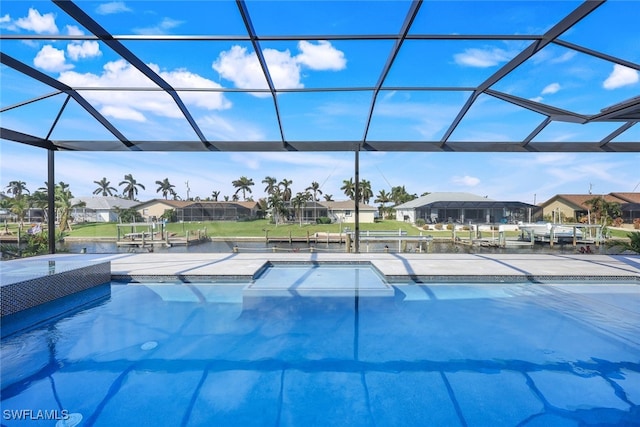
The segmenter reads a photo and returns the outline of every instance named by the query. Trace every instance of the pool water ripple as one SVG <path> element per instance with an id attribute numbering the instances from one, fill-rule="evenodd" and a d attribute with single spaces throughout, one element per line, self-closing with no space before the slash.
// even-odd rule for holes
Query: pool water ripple
<path id="1" fill-rule="evenodd" d="M 388 284 L 392 295 L 325 294 L 321 296 L 299 292 L 311 275 L 303 271 L 269 279 L 269 292 L 254 293 L 250 288 L 260 281 L 245 284 L 165 283 L 111 284 L 110 298 L 2 339 L 2 409 L 63 409 L 83 415 L 83 426 L 129 425 L 282 425 L 501 425 L 632 424 L 640 412 L 640 327 L 633 307 L 640 306 L 640 290 L 636 284 L 596 284 L 568 289 L 561 284 Z M 21 420 L 3 419 L 5 426 L 20 426 Z M 293 283 L 298 292 L 288 292 Z"/>

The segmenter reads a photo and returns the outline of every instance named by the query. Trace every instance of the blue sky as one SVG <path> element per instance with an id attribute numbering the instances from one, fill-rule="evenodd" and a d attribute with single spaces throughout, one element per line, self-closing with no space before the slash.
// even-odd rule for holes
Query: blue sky
<path id="1" fill-rule="evenodd" d="M 369 180 L 375 193 L 403 184 L 409 192 L 466 191 L 496 199 L 541 202 L 559 193 L 600 193 L 640 191 L 640 153 L 432 153 L 362 152 L 360 178 Z M 265 176 L 293 180 L 293 192 L 302 191 L 314 181 L 337 200 L 342 199 L 341 182 L 353 176 L 353 153 L 347 152 L 214 152 L 139 152 L 56 152 L 56 181 L 68 182 L 75 196 L 91 195 L 96 181 L 106 177 L 115 188 L 128 172 L 146 187 L 138 199 L 157 198 L 155 181 L 168 178 L 182 198 L 189 196 L 233 195 L 232 181 L 244 175 L 254 180 L 254 198 L 262 197 Z M 272 141 L 280 138 L 272 100 L 268 93 L 216 92 L 215 88 L 266 89 L 251 43 L 234 41 L 170 41 L 161 43 L 127 39 L 123 44 L 179 91 L 206 137 L 212 141 Z M 469 96 L 469 91 L 397 91 L 394 86 L 476 87 L 519 52 L 529 40 L 405 41 L 379 96 L 368 133 L 371 140 L 438 141 Z M 583 114 L 596 114 L 603 108 L 640 95 L 639 71 L 552 43 L 491 89 Z M 277 89 L 354 86 L 368 89 L 376 84 L 392 44 L 390 40 L 295 40 L 262 42 L 261 46 Z M 405 17 L 409 2 L 314 2 L 247 2 L 256 32 L 261 35 L 352 34 L 396 34 Z M 102 2 L 80 1 L 79 5 L 112 34 L 129 35 L 162 34 L 171 35 L 246 34 L 234 1 L 132 1 Z M 462 2 L 424 2 L 410 32 L 414 34 L 542 34 L 581 3 L 572 1 Z M 103 43 L 89 40 L 4 40 L 1 51 L 73 87 L 108 86 L 148 89 L 154 85 Z M 370 90 L 280 94 L 278 100 L 287 140 L 360 140 L 371 102 Z M 171 99 L 159 91 L 80 91 L 131 140 L 193 141 L 197 139 Z M 639 1 L 613 1 L 606 3 L 561 37 L 565 41 L 640 65 Z M 451 141 L 519 141 L 526 137 L 545 117 L 483 94 L 451 135 Z M 89 32 L 51 2 L 2 1 L 0 28 L 5 35 L 85 35 Z M 0 189 L 13 180 L 23 180 L 32 192 L 46 181 L 46 151 L 2 140 Z M 42 137 L 46 136 L 65 98 L 59 95 L 1 113 L 2 126 Z M 122 145 L 71 101 L 50 136 L 55 140 L 93 139 L 105 142 L 105 151 Z M 608 123 L 577 124 L 557 121 L 543 130 L 533 141 L 599 141 L 621 125 Z M 1 65 L 2 108 L 50 93 L 52 89 Z M 640 142 L 640 125 L 636 125 L 613 141 Z M 188 91 L 195 87 L 212 89 L 207 92 Z"/>

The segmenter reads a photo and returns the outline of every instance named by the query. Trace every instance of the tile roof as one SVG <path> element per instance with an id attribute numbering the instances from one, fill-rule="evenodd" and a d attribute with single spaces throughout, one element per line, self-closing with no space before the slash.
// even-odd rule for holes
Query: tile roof
<path id="1" fill-rule="evenodd" d="M 629 203 L 634 203 L 637 199 L 640 203 L 640 193 L 610 193 L 605 195 L 585 194 L 559 194 L 539 205 L 543 207 L 547 206 L 553 202 L 559 200 L 572 205 L 576 208 L 587 210 L 590 207 L 585 203 L 589 200 L 599 197 L 603 197 L 606 202 L 613 203 L 613 202 L 622 204 Z"/>

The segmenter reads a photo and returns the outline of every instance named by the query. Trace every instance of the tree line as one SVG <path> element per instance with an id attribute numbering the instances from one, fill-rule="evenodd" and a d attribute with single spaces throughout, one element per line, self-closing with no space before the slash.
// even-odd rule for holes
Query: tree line
<path id="1" fill-rule="evenodd" d="M 291 186 L 294 181 L 286 179 L 279 180 L 274 177 L 266 176 L 261 182 L 266 185 L 264 191 L 268 199 L 275 194 L 287 202 L 291 201 L 294 197 Z M 370 181 L 362 179 L 359 184 L 359 194 L 356 198 L 354 178 L 344 179 L 341 189 L 350 200 L 357 200 L 368 205 L 374 197 Z M 240 201 L 240 193 L 243 201 L 253 201 L 252 188 L 255 184 L 254 179 L 242 176 L 238 179 L 231 182 L 236 191 L 232 194 L 223 196 L 223 201 Z M 411 194 L 407 192 L 404 186 L 391 187 L 390 193 L 381 189 L 375 198 L 374 203 L 389 203 L 400 204 L 419 197 L 415 194 Z M 121 197 L 135 201 L 139 190 L 147 188 L 136 180 L 131 174 L 127 174 L 118 185 L 123 186 Z M 318 196 L 322 194 L 325 201 L 334 201 L 332 194 L 324 194 L 319 183 L 314 180 L 304 191 L 298 192 L 295 196 L 316 201 L 320 200 Z M 175 190 L 175 185 L 170 182 L 168 178 L 154 182 L 158 186 L 156 192 L 161 194 L 164 199 L 182 200 Z M 93 191 L 93 195 L 110 196 L 118 196 L 117 191 L 106 178 L 94 182 L 98 187 Z M 214 189 L 209 197 L 204 198 L 196 197 L 187 199 L 192 200 L 219 201 L 222 192 Z M 305 196 L 307 192 L 310 196 Z"/>
<path id="2" fill-rule="evenodd" d="M 24 181 L 11 181 L 7 186 L 7 192 L 14 197 L 0 200 L 0 208 L 11 212 L 17 217 L 21 227 L 30 208 L 40 208 L 44 213 L 44 221 L 48 221 L 47 217 L 49 204 L 48 191 L 48 183 L 31 193 L 28 189 Z M 84 203 L 74 203 L 69 184 L 67 184 L 62 181 L 54 185 L 54 200 L 56 217 L 58 222 L 59 231 L 63 232 L 71 229 L 71 213 L 74 208 L 84 206 Z"/>
<path id="3" fill-rule="evenodd" d="M 307 206 L 309 202 L 320 202 L 320 196 L 326 201 L 334 201 L 332 194 L 324 194 L 318 181 L 313 181 L 305 189 L 294 194 L 292 188 L 293 181 L 289 179 L 279 179 L 267 175 L 263 180 L 265 197 L 258 198 L 257 202 L 261 210 L 270 211 L 276 220 L 280 217 L 285 216 L 291 207 L 297 212 Z M 360 180 L 357 196 L 353 178 L 343 180 L 341 189 L 347 198 L 368 204 L 373 200 L 379 207 L 381 215 L 389 214 L 391 208 L 387 205 L 397 205 L 415 199 L 418 195 L 408 193 L 404 186 L 391 187 L 391 191 L 380 190 L 375 197 L 369 180 Z M 29 208 L 41 208 L 47 215 L 48 203 L 48 183 L 31 193 L 24 181 L 10 181 L 6 188 L 6 193 L 13 197 L 3 199 L 0 203 L 0 208 L 9 210 L 23 223 Z M 133 174 L 125 174 L 123 179 L 117 184 L 121 192 L 105 177 L 92 182 L 97 185 L 92 194 L 102 196 L 119 197 L 130 200 L 136 200 L 140 190 L 146 190 L 145 185 L 134 178 Z M 68 184 L 61 182 L 54 186 L 56 215 L 61 232 L 70 229 L 70 212 L 75 208 L 82 207 L 83 203 L 72 204 L 73 197 Z M 254 201 L 253 196 L 254 179 L 244 176 L 232 181 L 235 192 L 231 195 L 222 196 L 224 201 L 241 201 Z M 155 181 L 156 190 L 164 199 L 181 200 L 169 178 Z M 196 201 L 219 201 L 222 192 L 215 190 L 205 198 L 195 197 L 186 199 Z"/>
<path id="4" fill-rule="evenodd" d="M 320 196 L 326 201 L 334 201 L 332 194 L 324 194 L 318 181 L 313 181 L 305 189 L 294 194 L 292 189 L 293 181 L 289 179 L 279 180 L 275 177 L 267 176 L 260 182 L 265 185 L 264 190 L 265 196 L 257 200 L 260 210 L 270 211 L 275 218 L 284 215 L 292 208 L 297 212 L 312 202 L 320 202 Z M 362 179 L 359 183 L 358 196 L 353 178 L 345 179 L 340 189 L 348 199 L 368 204 L 373 200 L 383 217 L 390 213 L 392 207 L 414 199 L 419 196 L 407 192 L 404 186 L 395 186 L 388 192 L 382 189 L 374 196 L 370 181 Z M 48 183 L 31 193 L 24 181 L 10 181 L 6 188 L 6 193 L 11 196 L 0 200 L 0 209 L 10 210 L 22 223 L 29 208 L 42 208 L 46 215 L 48 207 Z M 140 189 L 146 190 L 146 186 L 134 178 L 132 174 L 125 174 L 123 179 L 117 184 L 121 189 L 120 194 L 106 177 L 92 182 L 96 185 L 93 195 L 120 197 L 129 200 L 136 200 Z M 61 181 L 54 186 L 55 209 L 61 232 L 70 229 L 70 213 L 74 208 L 83 207 L 82 203 L 72 203 L 73 196 L 68 184 Z M 620 216 L 620 205 L 606 200 L 602 197 L 596 196 L 584 203 L 589 206 L 592 219 L 598 221 L 602 218 L 612 220 Z M 253 196 L 254 179 L 244 176 L 232 181 L 235 193 L 223 196 L 224 201 L 241 201 L 254 201 Z M 164 199 L 181 200 L 169 178 L 155 181 L 157 193 L 161 194 Z M 207 198 L 195 197 L 186 199 L 196 201 L 219 201 L 221 191 L 214 190 Z"/>

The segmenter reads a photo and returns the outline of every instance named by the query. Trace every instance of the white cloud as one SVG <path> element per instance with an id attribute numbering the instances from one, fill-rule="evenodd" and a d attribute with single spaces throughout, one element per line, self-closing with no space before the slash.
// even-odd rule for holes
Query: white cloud
<path id="1" fill-rule="evenodd" d="M 101 4 L 96 8 L 96 12 L 101 15 L 105 15 L 126 12 L 130 12 L 132 9 L 128 8 L 124 2 L 110 2 Z"/>
<path id="2" fill-rule="evenodd" d="M 167 34 L 171 30 L 183 24 L 184 21 L 180 21 L 169 18 L 164 18 L 158 25 L 151 27 L 134 28 L 134 32 L 138 34 L 146 35 L 150 35 Z"/>
<path id="3" fill-rule="evenodd" d="M 552 94 L 557 93 L 560 89 L 561 87 L 559 83 L 551 83 L 544 88 L 541 93 L 544 95 L 547 94 Z"/>
<path id="4" fill-rule="evenodd" d="M 135 109 L 122 106 L 106 105 L 99 110 L 104 116 L 111 117 L 124 120 L 128 120 L 138 122 L 146 122 L 146 119 L 144 115 Z"/>
<path id="5" fill-rule="evenodd" d="M 557 49 L 543 49 L 535 54 L 531 59 L 534 64 L 538 64 L 546 62 L 553 64 L 559 64 L 564 63 L 569 61 L 575 57 L 577 52 L 573 51 L 566 51 L 561 54 Z"/>
<path id="6" fill-rule="evenodd" d="M 212 66 L 214 70 L 218 72 L 222 78 L 232 81 L 236 87 L 247 89 L 267 89 L 268 87 L 263 71 L 255 54 L 247 52 L 247 48 L 235 45 L 228 51 L 222 52 Z M 266 48 L 263 52 L 272 80 L 277 88 L 298 88 L 303 86 L 300 82 L 300 68 L 288 50 L 284 52 Z M 269 96 L 265 93 L 256 93 L 255 96 Z"/>
<path id="7" fill-rule="evenodd" d="M 305 41 L 301 41 L 298 46 L 301 52 L 295 56 L 288 50 L 281 51 L 273 49 L 264 49 L 263 54 L 268 67 L 271 78 L 276 88 L 283 89 L 302 88 L 301 75 L 302 66 L 314 70 L 340 70 L 346 68 L 346 60 L 343 52 L 336 49 L 327 41 L 320 41 L 316 44 Z M 212 68 L 219 73 L 221 77 L 232 82 L 236 87 L 244 89 L 267 89 L 268 87 L 264 74 L 257 57 L 254 52 L 248 52 L 246 48 L 236 45 L 227 51 L 223 51 L 213 63 Z M 255 93 L 254 96 L 269 96 L 265 93 Z"/>
<path id="8" fill-rule="evenodd" d="M 236 87 L 247 89 L 248 88 L 263 89 L 267 88 L 267 84 L 258 61 L 254 54 L 248 53 L 246 48 L 236 45 L 229 50 L 221 52 L 216 61 L 212 64 L 212 68 L 219 73 L 221 77 L 233 82 Z"/>
<path id="9" fill-rule="evenodd" d="M 73 65 L 67 63 L 65 57 L 65 51 L 57 49 L 50 45 L 45 45 L 37 54 L 33 62 L 35 66 L 46 71 L 53 72 L 65 71 L 73 68 Z"/>
<path id="10" fill-rule="evenodd" d="M 261 129 L 254 123 L 249 120 L 243 121 L 231 121 L 218 115 L 209 114 L 207 116 L 198 118 L 198 122 L 204 134 L 209 138 L 215 140 L 229 141 L 238 140 L 258 141 L 265 140 L 265 136 Z"/>
<path id="11" fill-rule="evenodd" d="M 542 102 L 544 98 L 541 96 L 536 96 L 538 97 L 530 98 L 531 101 L 538 102 Z"/>
<path id="12" fill-rule="evenodd" d="M 639 74 L 637 70 L 617 64 L 615 64 L 612 72 L 608 77 L 603 83 L 603 87 L 606 89 L 614 89 L 625 86 L 634 84 L 639 81 Z"/>
<path id="13" fill-rule="evenodd" d="M 144 120 L 144 113 L 150 113 L 163 117 L 179 118 L 183 116 L 173 101 L 163 92 L 148 91 L 144 92 L 120 91 L 89 91 L 82 94 L 90 101 L 96 103 L 104 114 L 127 120 L 139 121 Z M 98 75 L 90 73 L 83 74 L 71 71 L 61 73 L 59 80 L 73 87 L 137 87 L 146 88 L 155 86 L 150 80 L 134 67 L 122 60 L 105 63 L 102 74 Z M 163 79 L 176 88 L 220 88 L 219 84 L 182 69 L 170 71 L 161 71 L 156 64 L 148 64 L 150 68 L 160 75 Z M 230 108 L 231 104 L 222 93 L 202 92 L 185 92 L 180 94 L 181 98 L 187 104 L 195 105 L 210 110 L 219 110 Z M 137 114 L 130 113 L 122 114 L 128 109 Z"/>
<path id="14" fill-rule="evenodd" d="M 98 42 L 94 41 L 84 41 L 81 43 L 72 43 L 67 46 L 67 52 L 70 58 L 76 61 L 81 58 L 87 58 L 99 56 L 101 55 L 101 53 Z"/>
<path id="15" fill-rule="evenodd" d="M 18 31 L 18 29 L 8 13 L 3 16 L 0 16 L 0 28 L 12 31 Z"/>
<path id="16" fill-rule="evenodd" d="M 185 69 L 179 69 L 171 71 L 160 72 L 157 66 L 151 66 L 152 69 L 158 73 L 161 77 L 175 88 L 196 88 L 213 89 L 222 88 L 219 84 L 196 74 L 190 72 Z M 231 103 L 222 93 L 210 92 L 205 93 L 191 92 L 181 92 L 180 97 L 185 103 L 190 104 L 210 110 L 221 110 L 231 108 Z"/>
<path id="17" fill-rule="evenodd" d="M 622 178 L 619 174 L 621 163 L 612 159 L 606 160 L 598 160 L 594 158 L 592 161 L 584 161 L 575 163 L 561 167 L 549 167 L 543 172 L 554 179 L 547 185 L 551 188 L 568 183 L 579 183 L 583 191 L 575 191 L 585 193 L 588 189 L 588 184 L 593 182 L 608 183 L 607 187 L 614 188 L 624 188 L 630 183 Z"/>
<path id="18" fill-rule="evenodd" d="M 381 101 L 391 101 L 394 96 L 396 95 L 397 91 L 394 90 L 392 91 L 383 92 L 383 97 L 382 95 Z"/>
<path id="19" fill-rule="evenodd" d="M 39 34 L 58 34 L 58 29 L 55 23 L 55 18 L 52 13 L 48 13 L 42 16 L 36 9 L 30 8 L 27 17 L 23 18 L 20 18 L 15 22 L 16 26 L 25 30 L 33 31 Z"/>
<path id="20" fill-rule="evenodd" d="M 475 48 L 465 49 L 463 53 L 454 54 L 454 60 L 458 65 L 483 68 L 499 65 L 501 63 L 506 62 L 511 59 L 511 55 L 503 49 L 497 48 L 479 49 Z"/>
<path id="21" fill-rule="evenodd" d="M 297 61 L 313 70 L 343 70 L 346 66 L 346 60 L 344 56 L 344 53 L 336 49 L 327 41 L 322 40 L 315 44 L 303 40 L 299 42 L 298 47 L 301 53 L 295 57 Z"/>
<path id="22" fill-rule="evenodd" d="M 472 187 L 476 186 L 480 183 L 480 179 L 476 177 L 466 175 L 464 176 L 455 176 L 451 179 L 454 184 L 467 186 Z"/>
<path id="23" fill-rule="evenodd" d="M 528 156 L 531 158 L 531 162 L 535 164 L 559 166 L 560 165 L 572 165 L 576 163 L 576 157 L 574 154 L 560 153 L 541 153 L 539 154 L 535 154 Z"/>
<path id="24" fill-rule="evenodd" d="M 74 25 L 66 25 L 65 27 L 67 34 L 72 35 L 84 35 L 84 32 L 78 27 Z"/>
<path id="25" fill-rule="evenodd" d="M 344 171 L 351 171 L 353 167 L 353 161 L 351 155 L 301 152 L 267 152 L 263 153 L 230 153 L 230 158 L 234 167 L 246 167 L 252 170 L 259 170 L 260 175 L 253 177 L 256 187 L 261 191 L 265 186 L 260 182 L 264 176 L 273 176 L 279 181 L 286 178 L 293 181 L 292 187 L 293 192 L 302 191 L 314 180 L 321 184 L 323 192 L 333 193 L 335 201 L 345 199 L 344 193 L 338 190 L 345 178 Z M 335 189 L 330 188 L 329 180 L 339 183 Z"/>
<path id="26" fill-rule="evenodd" d="M 440 138 L 444 130 L 459 111 L 461 105 L 440 103 L 436 104 L 425 104 L 418 102 L 402 101 L 393 103 L 391 99 L 384 99 L 377 104 L 375 114 L 381 117 L 389 117 L 395 119 L 406 120 L 410 117 L 415 118 L 411 127 L 414 130 L 423 138 L 427 140 L 432 140 L 436 138 Z"/>
<path id="27" fill-rule="evenodd" d="M 550 61 L 550 62 L 555 64 L 564 63 L 569 61 L 578 53 L 575 51 L 568 51 L 557 57 L 553 57 Z"/>
<path id="28" fill-rule="evenodd" d="M 280 51 L 273 49 L 264 49 L 263 53 L 269 70 L 270 75 L 274 84 L 278 88 L 297 88 L 305 86 L 300 81 L 301 71 L 298 62 L 293 58 L 288 50 L 284 51 Z"/>

